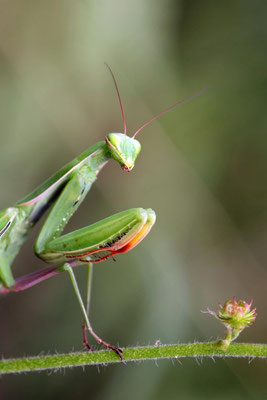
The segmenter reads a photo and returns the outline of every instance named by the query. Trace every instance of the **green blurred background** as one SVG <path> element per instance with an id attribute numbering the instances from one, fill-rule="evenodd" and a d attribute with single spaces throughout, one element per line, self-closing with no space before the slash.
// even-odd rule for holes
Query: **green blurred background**
<path id="1" fill-rule="evenodd" d="M 111 342 L 126 346 L 152 344 L 158 339 L 163 343 L 215 340 L 224 331 L 216 320 L 201 312 L 234 295 L 244 300 L 253 299 L 258 311 L 257 323 L 241 335 L 240 341 L 266 342 L 267 315 L 266 282 L 267 258 L 266 244 L 267 234 L 267 167 L 267 89 L 267 23 L 267 2 L 242 0 L 227 1 L 127 0 L 5 1 L 0 2 L 0 115 L 1 137 L 0 179 L 1 185 L 0 209 L 5 208 L 24 196 L 64 164 L 109 133 L 123 130 L 114 87 L 104 62 L 110 63 L 118 80 L 125 108 L 129 133 L 170 104 L 206 86 L 210 87 L 206 93 L 156 121 L 140 134 L 142 150 L 132 174 L 125 174 L 114 161 L 103 170 L 88 197 L 69 225 L 68 230 L 81 227 L 118 211 L 132 207 L 151 207 L 157 212 L 157 223 L 145 241 L 132 252 L 96 266 L 93 287 L 92 320 L 97 332 Z M 4 377 L 0 383 L 0 399 L 137 399 L 262 399 L 267 397 L 266 363 L 262 361 L 234 360 L 201 360 L 187 359 L 181 363 L 168 361 L 139 363 L 108 367 L 65 370 L 55 374 L 39 373 Z M 62 275 L 22 293 L 2 297 L 0 304 L 0 353 L 4 358 L 81 350 L 81 315 L 67 276 Z M 13 268 L 16 277 L 44 266 L 33 254 L 32 246 L 42 221 L 36 226 Z M 85 268 L 81 268 L 76 274 L 84 290 Z"/>

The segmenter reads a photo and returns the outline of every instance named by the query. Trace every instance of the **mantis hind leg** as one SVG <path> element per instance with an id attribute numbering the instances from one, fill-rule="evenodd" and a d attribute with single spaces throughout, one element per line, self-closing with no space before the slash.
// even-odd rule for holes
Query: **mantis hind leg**
<path id="1" fill-rule="evenodd" d="M 122 350 L 115 346 L 108 343 L 100 338 L 94 331 L 91 325 L 87 311 L 89 311 L 91 289 L 90 288 L 91 282 L 91 278 L 92 268 L 88 269 L 88 281 L 89 285 L 87 291 L 87 309 L 85 307 L 77 283 L 74 273 L 71 267 L 68 263 L 65 263 L 60 269 L 69 273 L 70 278 L 75 292 L 76 296 L 81 308 L 84 319 L 84 323 L 87 329 L 94 338 L 99 344 L 104 345 L 108 349 L 112 350 L 119 355 L 120 359 L 123 361 Z M 91 346 L 87 343 L 86 332 L 84 328 L 84 345 L 91 351 Z"/>

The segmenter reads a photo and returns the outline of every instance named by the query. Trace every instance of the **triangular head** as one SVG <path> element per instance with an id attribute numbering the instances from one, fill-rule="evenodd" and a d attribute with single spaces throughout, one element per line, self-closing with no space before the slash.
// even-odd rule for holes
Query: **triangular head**
<path id="1" fill-rule="evenodd" d="M 125 171 L 130 172 L 134 166 L 136 158 L 140 152 L 141 148 L 140 142 L 124 134 L 120 133 L 109 133 L 105 139 L 113 158 L 120 164 Z"/>

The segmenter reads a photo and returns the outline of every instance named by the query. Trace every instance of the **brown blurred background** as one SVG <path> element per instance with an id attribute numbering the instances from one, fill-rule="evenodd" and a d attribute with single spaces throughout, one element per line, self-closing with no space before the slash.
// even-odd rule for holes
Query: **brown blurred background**
<path id="1" fill-rule="evenodd" d="M 253 299 L 258 311 L 257 323 L 241 335 L 240 341 L 266 342 L 267 314 L 266 284 L 267 258 L 267 186 L 267 115 L 267 50 L 267 4 L 261 1 L 210 1 L 138 0 L 22 1 L 0 2 L 0 116 L 1 138 L 0 178 L 1 186 L 0 209 L 10 206 L 83 150 L 103 138 L 107 132 L 122 131 L 122 124 L 114 87 L 104 62 L 109 62 L 117 77 L 126 113 L 129 134 L 168 105 L 206 86 L 210 87 L 206 93 L 156 121 L 140 134 L 142 150 L 132 174 L 125 174 L 114 161 L 106 166 L 84 203 L 68 226 L 68 231 L 86 225 L 120 210 L 135 207 L 151 207 L 157 212 L 157 222 L 148 238 L 132 252 L 96 266 L 93 286 L 92 321 L 97 332 L 109 341 L 125 346 L 153 344 L 158 338 L 163 343 L 214 340 L 224 332 L 218 321 L 199 311 L 213 308 L 234 295 L 244 300 Z M 203 360 L 199 366 L 194 358 L 177 362 L 165 361 L 107 367 L 65 370 L 55 374 L 39 373 L 4 377 L 0 383 L 0 400 L 37 398 L 42 399 L 178 399 L 262 399 L 267 397 L 266 363 L 262 361 L 234 360 Z M 68 278 L 62 275 L 22 293 L 2 297 L 0 304 L 0 342 L 1 354 L 4 358 L 81 350 L 81 315 Z M 36 227 L 12 269 L 17 277 L 45 265 L 33 255 L 32 247 L 42 221 Z M 76 273 L 84 290 L 85 268 L 80 268 Z"/>

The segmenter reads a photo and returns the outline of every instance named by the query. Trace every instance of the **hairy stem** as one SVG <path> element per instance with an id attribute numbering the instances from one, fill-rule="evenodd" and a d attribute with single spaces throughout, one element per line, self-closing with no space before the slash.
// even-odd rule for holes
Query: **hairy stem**
<path id="1" fill-rule="evenodd" d="M 56 370 L 60 368 L 80 366 L 86 366 L 105 365 L 113 363 L 126 363 L 131 361 L 150 360 L 156 360 L 169 358 L 174 359 L 189 357 L 208 357 L 213 358 L 217 357 L 258 358 L 267 358 L 267 344 L 231 344 L 226 351 L 221 350 L 219 342 L 211 342 L 209 343 L 179 344 L 180 345 L 159 345 L 143 347 L 127 348 L 123 349 L 124 360 L 122 362 L 119 358 L 113 351 L 105 350 L 90 352 L 81 352 L 65 354 L 33 357 L 28 357 L 16 359 L 2 359 L 0 362 L 0 374 L 4 374 L 55 369 Z"/>

